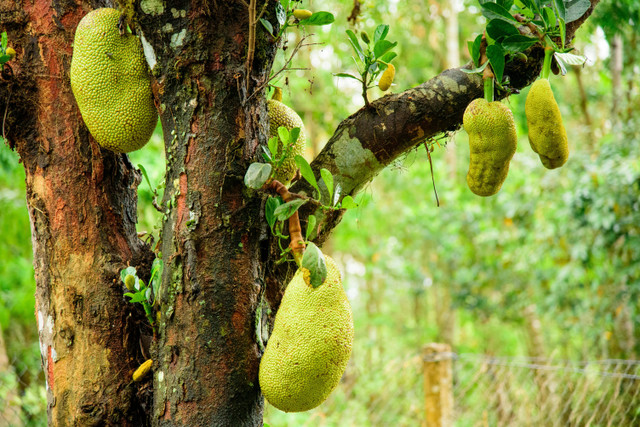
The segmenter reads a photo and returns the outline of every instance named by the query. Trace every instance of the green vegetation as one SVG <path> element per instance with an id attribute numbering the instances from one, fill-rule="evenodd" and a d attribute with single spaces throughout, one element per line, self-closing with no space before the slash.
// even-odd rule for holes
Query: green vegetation
<path id="1" fill-rule="evenodd" d="M 354 330 L 351 309 L 344 290 L 339 269 L 333 259 L 326 257 L 327 271 L 326 279 L 318 288 L 311 285 L 308 270 L 299 269 L 287 287 L 280 306 L 276 314 L 273 331 L 261 360 L 259 377 L 261 389 L 265 397 L 272 405 L 286 412 L 296 412 L 307 411 L 316 407 L 323 402 L 339 382 L 343 374 L 352 350 Z"/>
<path id="2" fill-rule="evenodd" d="M 72 89 L 83 118 L 91 134 L 102 147 L 117 152 L 131 152 L 139 149 L 147 143 L 155 128 L 158 118 L 151 90 L 149 73 L 140 40 L 131 33 L 120 34 L 118 27 L 121 13 L 115 9 L 101 8 L 93 11 L 84 16 L 76 30 L 70 74 Z"/>

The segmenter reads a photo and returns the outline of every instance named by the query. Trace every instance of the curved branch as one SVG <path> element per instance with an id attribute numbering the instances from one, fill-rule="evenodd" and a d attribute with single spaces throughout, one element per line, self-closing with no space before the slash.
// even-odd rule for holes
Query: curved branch
<path id="1" fill-rule="evenodd" d="M 472 100 L 483 96 L 483 84 L 481 75 L 464 73 L 463 68 L 471 68 L 471 63 L 464 67 L 446 70 L 425 83 L 397 94 L 388 95 L 373 102 L 369 108 L 364 107 L 341 123 L 322 151 L 310 165 L 318 177 L 321 167 L 330 170 L 343 190 L 343 196 L 354 195 L 367 184 L 384 168 L 396 159 L 425 140 L 441 133 L 456 130 L 460 127 L 465 108 Z M 526 62 L 511 61 L 504 71 L 510 78 L 512 88 L 517 91 L 531 84 L 540 73 L 544 56 L 543 47 L 535 46 L 530 51 Z M 303 219 L 312 212 L 320 219 L 321 231 L 316 240 L 322 244 L 331 230 L 340 220 L 342 212 L 329 213 L 327 217 L 320 211 L 311 212 L 303 208 L 301 212 Z M 567 40 L 571 40 L 579 26 L 589 17 L 599 0 L 591 0 L 591 6 L 580 19 L 567 25 Z M 300 181 L 292 188 L 293 192 L 311 194 L 312 190 L 306 182 Z M 496 94 L 496 99 L 505 98 L 509 93 Z"/>

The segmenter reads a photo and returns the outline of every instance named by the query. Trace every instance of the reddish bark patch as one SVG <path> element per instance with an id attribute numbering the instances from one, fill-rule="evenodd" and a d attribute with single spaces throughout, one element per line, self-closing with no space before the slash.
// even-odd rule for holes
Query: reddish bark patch
<path id="1" fill-rule="evenodd" d="M 47 373 L 49 386 L 52 391 L 54 387 L 54 369 L 53 367 L 54 363 L 52 355 L 52 347 L 48 345 L 47 360 Z"/>
<path id="2" fill-rule="evenodd" d="M 188 219 L 188 212 L 186 208 L 186 196 L 188 189 L 188 183 L 187 174 L 183 172 L 180 174 L 179 183 L 180 192 L 176 198 L 177 205 L 176 212 L 177 221 L 176 222 L 176 230 L 182 230 L 183 225 Z"/>

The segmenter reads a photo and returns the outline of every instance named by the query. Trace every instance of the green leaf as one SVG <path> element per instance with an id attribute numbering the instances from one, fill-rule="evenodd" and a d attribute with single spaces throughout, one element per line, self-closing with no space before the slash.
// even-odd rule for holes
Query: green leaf
<path id="1" fill-rule="evenodd" d="M 397 42 L 393 42 L 393 43 L 386 40 L 381 40 L 375 43 L 373 51 L 374 51 L 375 58 L 379 58 L 381 57 L 391 49 L 393 49 L 397 44 Z"/>
<path id="2" fill-rule="evenodd" d="M 565 7 L 564 2 L 563 0 L 553 0 L 555 8 L 558 18 L 564 21 L 566 18 L 566 11 Z"/>
<path id="3" fill-rule="evenodd" d="M 275 218 L 280 221 L 285 221 L 290 217 L 303 205 L 308 201 L 304 199 L 295 199 L 291 201 L 278 206 L 274 211 Z"/>
<path id="4" fill-rule="evenodd" d="M 0 37 L 0 44 L 3 53 L 7 51 L 6 50 L 8 45 L 8 39 L 7 32 L 5 31 L 3 31 Z"/>
<path id="5" fill-rule="evenodd" d="M 506 37 L 520 34 L 513 22 L 508 22 L 504 20 L 500 19 L 493 19 L 486 25 L 486 32 L 491 38 L 495 40 L 499 40 Z"/>
<path id="6" fill-rule="evenodd" d="M 468 69 L 462 68 L 461 70 L 466 73 L 471 74 L 480 73 L 488 66 L 489 62 L 488 61 L 484 63 L 479 67 L 477 67 L 472 69 Z"/>
<path id="7" fill-rule="evenodd" d="M 328 191 L 328 195 L 331 196 L 333 193 L 333 177 L 330 171 L 324 168 L 323 167 L 320 171 L 322 180 L 323 180 Z"/>
<path id="8" fill-rule="evenodd" d="M 396 56 L 397 58 L 397 53 L 393 52 L 394 51 L 390 51 L 386 53 L 380 58 L 377 59 L 382 62 L 387 64 L 391 62 Z"/>
<path id="9" fill-rule="evenodd" d="M 305 158 L 299 155 L 295 155 L 295 162 L 298 167 L 303 178 L 309 182 L 318 193 L 318 197 L 321 194 L 315 177 L 313 171 Z"/>
<path id="10" fill-rule="evenodd" d="M 581 66 L 586 62 L 586 58 L 583 56 L 576 55 L 568 53 L 564 53 L 556 52 L 554 56 L 559 67 L 562 75 L 566 75 L 568 66 L 571 65 Z"/>
<path id="11" fill-rule="evenodd" d="M 591 2 L 588 0 L 565 0 L 566 10 L 565 18 L 565 22 L 568 23 L 572 22 L 578 19 L 584 15 L 591 5 Z"/>
<path id="12" fill-rule="evenodd" d="M 475 66 L 478 67 L 480 66 L 480 49 L 482 41 L 482 34 L 479 34 L 475 39 L 473 42 L 468 42 L 469 44 L 468 45 L 470 54 Z"/>
<path id="13" fill-rule="evenodd" d="M 359 206 L 358 205 L 349 194 L 342 200 L 341 207 L 343 209 L 349 209 L 356 208 Z"/>
<path id="14" fill-rule="evenodd" d="M 271 23 L 267 20 L 263 18 L 261 18 L 260 21 L 265 28 L 268 32 L 270 34 L 273 36 L 273 27 Z"/>
<path id="15" fill-rule="evenodd" d="M 318 247 L 314 243 L 309 243 L 304 253 L 301 264 L 301 268 L 306 268 L 310 273 L 310 283 L 313 288 L 316 288 L 323 284 L 328 274 L 325 257 Z"/>
<path id="16" fill-rule="evenodd" d="M 273 161 L 272 155 L 269 148 L 265 147 L 266 146 L 261 146 L 261 148 L 263 151 L 262 155 L 263 155 L 264 160 L 269 163 Z"/>
<path id="17" fill-rule="evenodd" d="M 316 215 L 309 215 L 307 219 L 306 236 L 306 240 L 309 240 L 311 236 L 315 230 L 315 228 L 317 220 L 315 216 Z"/>
<path id="18" fill-rule="evenodd" d="M 275 158 L 277 156 L 278 150 L 278 140 L 279 140 L 277 136 L 272 136 L 268 141 L 268 147 L 271 154 L 271 158 Z"/>
<path id="19" fill-rule="evenodd" d="M 0 64 L 4 64 L 8 62 L 11 58 L 12 57 L 6 54 L 2 54 L 1 56 L 0 54 Z"/>
<path id="20" fill-rule="evenodd" d="M 487 58 L 488 58 L 492 68 L 495 76 L 498 83 L 502 82 L 503 75 L 505 63 L 505 54 L 504 49 L 500 45 L 494 44 L 495 45 L 488 46 L 486 50 Z"/>
<path id="21" fill-rule="evenodd" d="M 552 8 L 548 7 L 543 7 L 542 12 L 542 18 L 545 23 L 547 28 L 555 28 L 556 26 L 556 16 Z"/>
<path id="22" fill-rule="evenodd" d="M 332 206 L 338 205 L 337 204 L 341 195 L 341 186 L 339 183 L 335 185 L 335 189 L 333 197 Z"/>
<path id="23" fill-rule="evenodd" d="M 249 167 L 245 175 L 244 180 L 245 185 L 250 188 L 256 189 L 260 189 L 266 182 L 269 178 L 271 174 L 272 170 L 272 165 L 267 163 L 252 163 Z"/>
<path id="24" fill-rule="evenodd" d="M 266 219 L 269 225 L 272 231 L 277 218 L 275 214 L 275 210 L 282 204 L 280 197 L 272 197 L 270 196 L 267 200 L 265 206 L 265 213 Z"/>
<path id="25" fill-rule="evenodd" d="M 389 31 L 389 25 L 383 24 L 377 26 L 376 30 L 374 32 L 374 43 L 376 43 L 381 40 L 385 39 L 385 38 Z"/>
<path id="26" fill-rule="evenodd" d="M 154 189 L 151 184 L 146 170 L 142 164 L 138 164 L 137 166 L 141 171 L 148 185 L 152 192 L 154 191 Z"/>
<path id="27" fill-rule="evenodd" d="M 329 12 L 323 11 L 313 13 L 309 18 L 304 20 L 300 21 L 300 25 L 317 26 L 327 25 L 334 22 L 335 18 L 333 14 Z"/>
<path id="28" fill-rule="evenodd" d="M 334 73 L 333 75 L 337 77 L 351 78 L 357 80 L 361 82 L 361 80 L 360 78 L 350 74 L 346 73 Z"/>
<path id="29" fill-rule="evenodd" d="M 286 147 L 291 142 L 290 137 L 289 131 L 286 127 L 282 126 L 279 126 L 277 130 L 280 140 L 282 141 L 283 147 Z"/>
<path id="30" fill-rule="evenodd" d="M 292 128 L 289 132 L 289 138 L 290 144 L 294 144 L 297 142 L 301 131 L 299 127 L 294 127 L 296 128 Z"/>
<path id="31" fill-rule="evenodd" d="M 514 1 L 515 0 L 497 0 L 497 3 L 501 6 L 506 10 L 510 10 L 513 5 Z"/>
<path id="32" fill-rule="evenodd" d="M 522 35 L 514 35 L 506 38 L 501 42 L 501 46 L 503 47 L 506 52 L 513 53 L 522 52 L 537 43 L 539 40 L 538 38 L 530 37 Z"/>
<path id="33" fill-rule="evenodd" d="M 508 22 L 517 21 L 504 7 L 496 3 L 487 2 L 482 4 L 481 4 L 483 16 L 489 20 L 496 19 L 500 19 L 504 20 Z"/>
<path id="34" fill-rule="evenodd" d="M 355 35 L 352 30 L 346 30 L 346 33 L 353 48 L 356 53 L 360 59 L 363 64 L 365 61 L 365 55 L 356 36 Z"/>
<path id="35" fill-rule="evenodd" d="M 146 288 L 144 291 L 136 292 L 135 294 L 127 293 L 123 295 L 128 296 L 132 299 L 129 300 L 130 303 L 140 303 L 146 300 L 145 294 L 146 290 Z"/>

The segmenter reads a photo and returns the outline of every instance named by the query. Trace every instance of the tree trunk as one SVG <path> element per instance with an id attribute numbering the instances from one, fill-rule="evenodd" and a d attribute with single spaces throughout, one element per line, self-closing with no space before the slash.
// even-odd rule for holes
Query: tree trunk
<path id="1" fill-rule="evenodd" d="M 82 17 L 93 8 L 113 5 L 109 0 L 0 0 L 0 18 L 18 55 L 0 76 L 0 109 L 3 113 L 3 134 L 20 155 L 26 171 L 27 200 L 31 223 L 36 283 L 36 311 L 47 390 L 49 424 L 54 425 L 163 425 L 262 425 L 262 402 L 257 375 L 263 340 L 261 333 L 273 320 L 285 284 L 293 271 L 285 264 L 275 267 L 279 252 L 263 215 L 264 193 L 246 189 L 242 180 L 249 163 L 258 159 L 259 146 L 266 143 L 268 123 L 263 92 L 277 46 L 256 20 L 264 4 L 255 0 L 225 2 L 185 0 L 136 2 L 136 26 L 153 73 L 153 88 L 163 127 L 167 164 L 161 251 L 165 266 L 159 295 L 158 336 L 152 345 L 153 379 L 138 383 L 131 382 L 131 373 L 145 359 L 140 344 L 151 332 L 142 313 L 124 300 L 119 271 L 130 264 L 148 284 L 151 263 L 156 255 L 136 234 L 136 190 L 141 178 L 126 154 L 115 154 L 99 147 L 85 128 L 69 86 L 69 69 L 75 28 Z M 465 105 L 482 94 L 481 78 L 452 69 L 415 88 L 380 99 L 345 120 L 312 164 L 316 176 L 322 166 L 332 171 L 346 194 L 354 195 L 386 165 L 427 138 L 444 131 L 459 128 Z M 542 48 L 536 48 L 524 68 L 507 70 L 516 89 L 528 85 L 541 70 Z M 301 214 L 303 222 L 312 210 L 320 220 L 316 242 L 322 243 L 342 217 L 339 211 L 325 215 L 317 205 L 307 204 Z M 309 187 L 299 180 L 291 191 L 309 194 Z M 569 40 L 586 17 L 567 27 Z M 273 6 L 262 17 L 277 24 Z"/>

